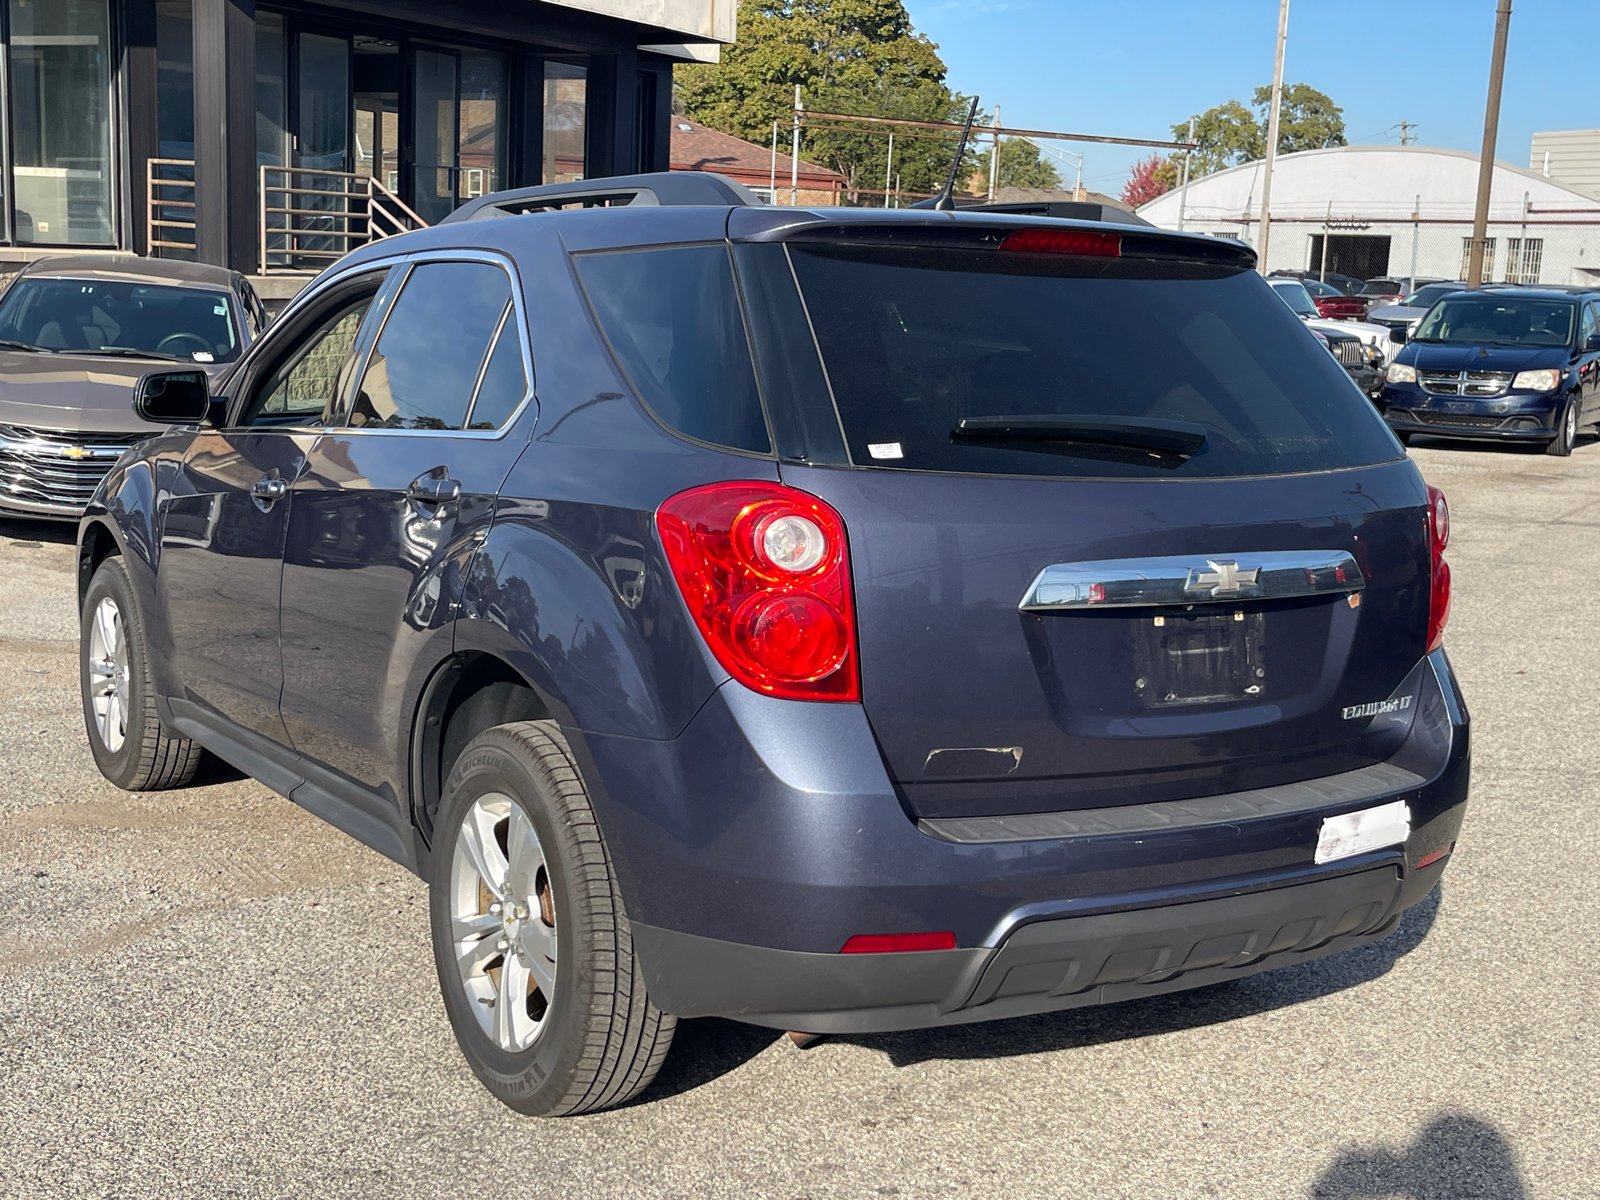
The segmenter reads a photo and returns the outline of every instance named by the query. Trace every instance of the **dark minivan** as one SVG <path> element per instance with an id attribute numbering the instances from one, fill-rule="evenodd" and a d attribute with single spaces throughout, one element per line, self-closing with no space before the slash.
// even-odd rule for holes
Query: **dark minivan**
<path id="1" fill-rule="evenodd" d="M 1498 287 L 1493 290 L 1453 292 L 1437 301 L 1387 369 L 1382 398 L 1386 420 L 1404 442 L 1417 433 L 1542 444 L 1549 455 L 1570 456 L 1581 430 L 1600 424 L 1600 292 Z"/>
<path id="2" fill-rule="evenodd" d="M 620 1103 L 649 1084 L 682 1017 L 718 1015 L 799 1033 L 865 1033 L 1019 1016 L 1192 988 L 1326 955 L 1385 936 L 1436 884 L 1456 841 L 1468 790 L 1468 716 L 1441 644 L 1449 603 L 1446 507 L 1342 370 L 1262 281 L 1242 244 L 1148 229 L 996 214 L 773 208 L 706 175 L 628 177 L 486 196 L 438 227 L 362 248 L 317 279 L 212 396 L 194 373 L 147 376 L 135 404 L 164 430 L 118 464 L 80 525 L 83 705 L 98 766 L 126 789 L 183 786 L 205 748 L 428 879 L 439 982 L 461 1049 L 484 1084 L 521 1112 L 567 1114 Z"/>

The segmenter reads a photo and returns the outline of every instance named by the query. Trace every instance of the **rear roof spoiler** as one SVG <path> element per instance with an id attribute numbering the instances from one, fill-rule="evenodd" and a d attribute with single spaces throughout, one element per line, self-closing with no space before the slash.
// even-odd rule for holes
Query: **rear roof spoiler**
<path id="1" fill-rule="evenodd" d="M 1131 211 L 1114 205 L 1092 202 L 1049 200 L 1027 200 L 1003 202 L 957 202 L 957 210 L 964 212 L 980 212 L 1092 221 L 1155 228 L 1152 224 Z M 932 201 L 922 201 L 909 207 L 916 209 L 933 208 Z"/>
<path id="2" fill-rule="evenodd" d="M 711 172 L 685 171 L 640 174 L 542 185 L 493 193 L 473 200 L 444 218 L 439 224 L 576 208 L 639 206 L 690 206 L 741 207 L 762 205 L 760 198 L 732 178 Z"/>

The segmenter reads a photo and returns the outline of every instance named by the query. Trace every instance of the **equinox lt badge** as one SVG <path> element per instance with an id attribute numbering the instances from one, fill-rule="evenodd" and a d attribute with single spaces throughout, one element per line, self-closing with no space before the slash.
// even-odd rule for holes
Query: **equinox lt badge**
<path id="1" fill-rule="evenodd" d="M 1341 712 L 1343 720 L 1349 720 L 1388 714 L 1406 710 L 1411 706 L 1413 698 L 1410 694 L 1401 697 L 1359 705 L 1344 707 Z"/>

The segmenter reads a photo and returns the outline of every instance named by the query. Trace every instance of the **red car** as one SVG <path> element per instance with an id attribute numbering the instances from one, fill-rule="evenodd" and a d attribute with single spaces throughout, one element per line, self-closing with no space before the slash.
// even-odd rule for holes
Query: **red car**
<path id="1" fill-rule="evenodd" d="M 1313 300 L 1321 316 L 1326 319 L 1349 319 L 1362 320 L 1366 317 L 1368 300 L 1360 296 L 1347 295 L 1330 285 L 1314 279 L 1304 279 L 1303 283 Z"/>

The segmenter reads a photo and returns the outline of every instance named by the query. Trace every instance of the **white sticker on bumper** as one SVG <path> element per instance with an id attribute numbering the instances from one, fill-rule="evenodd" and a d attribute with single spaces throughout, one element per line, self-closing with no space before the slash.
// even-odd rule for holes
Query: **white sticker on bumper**
<path id="1" fill-rule="evenodd" d="M 1409 806 L 1401 800 L 1380 806 L 1324 819 L 1321 826 L 1314 862 L 1320 864 L 1403 843 L 1409 835 L 1411 827 Z"/>

